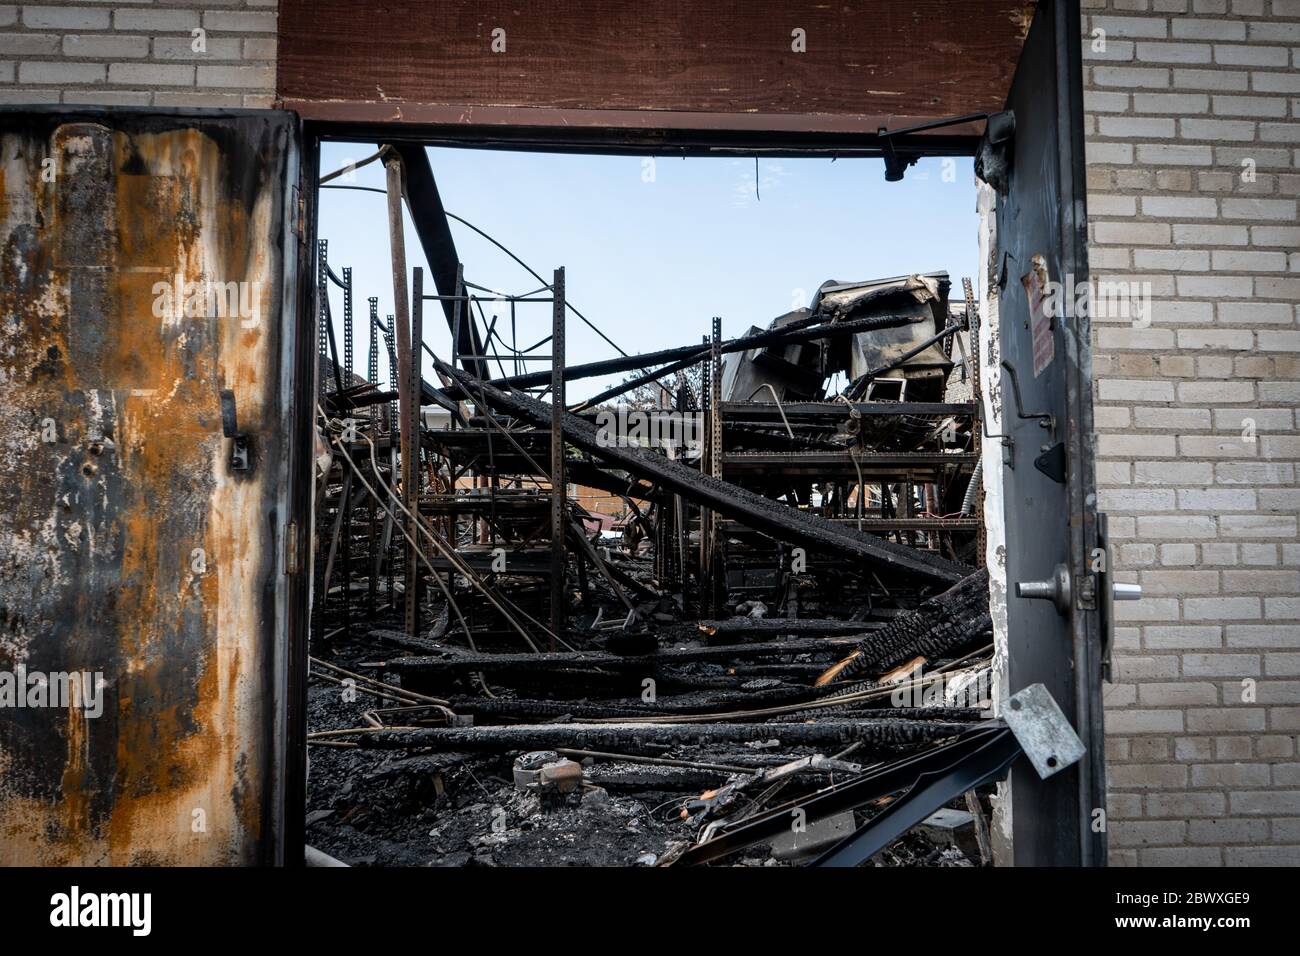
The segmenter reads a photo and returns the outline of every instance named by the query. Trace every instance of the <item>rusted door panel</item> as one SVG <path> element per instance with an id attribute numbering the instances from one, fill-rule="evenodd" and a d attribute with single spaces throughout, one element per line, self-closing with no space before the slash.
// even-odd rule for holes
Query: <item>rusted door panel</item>
<path id="1" fill-rule="evenodd" d="M 285 530 L 291 527 L 288 473 L 298 439 L 290 417 L 297 251 L 290 203 L 298 174 L 296 117 L 272 112 L 160 114 L 89 110 L 81 112 L 0 111 L 0 672 L 24 698 L 0 707 L 0 862 L 7 864 L 239 864 L 279 862 L 282 846 L 288 625 Z M 232 439 L 223 436 L 222 390 L 231 391 L 238 431 L 248 437 L 247 470 L 231 465 Z M 52 682 L 75 672 L 81 698 L 32 696 L 34 673 Z"/>

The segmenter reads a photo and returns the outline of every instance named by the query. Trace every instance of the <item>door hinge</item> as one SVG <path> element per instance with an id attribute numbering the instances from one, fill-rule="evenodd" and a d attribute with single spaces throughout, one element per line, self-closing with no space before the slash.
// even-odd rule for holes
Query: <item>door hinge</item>
<path id="1" fill-rule="evenodd" d="M 296 185 L 291 186 L 295 196 L 294 211 L 294 219 L 293 232 L 301 244 L 305 239 L 305 197 L 301 189 Z"/>
<path id="2" fill-rule="evenodd" d="M 285 554 L 284 566 L 286 574 L 298 574 L 298 533 L 296 523 L 291 521 L 287 525 L 285 531 Z"/>

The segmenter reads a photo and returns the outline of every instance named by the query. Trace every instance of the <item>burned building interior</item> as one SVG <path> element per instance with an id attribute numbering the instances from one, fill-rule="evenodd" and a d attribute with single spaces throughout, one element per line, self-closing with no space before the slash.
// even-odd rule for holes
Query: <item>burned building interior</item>
<path id="1" fill-rule="evenodd" d="M 459 258 L 428 154 L 417 144 L 386 144 L 356 165 L 383 164 L 392 261 L 395 302 L 410 302 L 409 314 L 386 315 L 319 235 L 314 300 L 319 324 L 313 604 L 311 615 L 307 842 L 318 858 L 355 864 L 464 865 L 988 865 L 991 786 L 1019 752 L 991 713 L 993 641 L 984 545 L 977 303 L 971 280 L 936 271 L 879 279 L 828 277 L 806 305 L 773 318 L 747 317 L 744 332 L 724 338 L 720 319 L 702 324 L 700 341 L 574 365 L 564 362 L 566 328 L 593 321 L 565 296 L 565 264 L 530 273 L 535 287 L 509 296 L 476 283 Z M 909 788 L 920 773 L 949 771 L 981 753 L 980 772 L 937 799 Z M 616 374 L 622 382 L 579 402 L 565 397 L 570 383 Z M 426 342 L 433 324 L 446 325 L 455 354 L 437 355 Z M 526 304 L 549 312 L 545 330 L 517 319 Z M 401 221 L 409 214 L 423 249 L 406 250 Z M 602 513 L 583 504 L 593 492 L 617 506 Z M 341 173 L 321 169 L 322 194 Z M 430 271 L 410 265 L 421 251 Z"/>

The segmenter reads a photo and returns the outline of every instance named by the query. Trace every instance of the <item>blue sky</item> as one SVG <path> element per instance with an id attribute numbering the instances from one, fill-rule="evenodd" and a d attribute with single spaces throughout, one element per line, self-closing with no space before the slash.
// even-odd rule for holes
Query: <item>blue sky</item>
<path id="1" fill-rule="evenodd" d="M 947 269 L 958 290 L 961 276 L 976 277 L 977 243 L 974 178 L 970 159 L 923 160 L 899 183 L 886 183 L 879 159 L 760 159 L 757 198 L 753 157 L 657 159 L 434 148 L 428 154 L 446 208 L 493 236 L 548 280 L 556 266 L 565 266 L 569 300 L 626 351 L 634 353 L 698 342 L 709 331 L 711 316 L 721 316 L 724 338 L 740 334 L 808 301 L 823 280 L 847 281 Z M 358 319 L 357 371 L 364 375 L 366 299 L 378 295 L 382 317 L 393 310 L 385 200 L 377 193 L 323 189 L 318 237 L 329 240 L 329 260 L 335 272 L 352 266 Z M 541 285 L 502 252 L 457 222 L 451 224 L 467 280 L 502 292 L 524 294 Z M 614 351 L 570 313 L 566 357 L 570 365 L 614 356 Z M 520 346 L 528 346 L 550 333 L 550 305 L 523 305 L 517 311 Z M 372 154 L 374 145 L 326 143 L 322 150 L 322 173 Z M 446 359 L 451 339 L 436 302 L 425 317 L 425 342 Z M 383 188 L 383 168 L 376 163 L 356 171 L 347 184 Z M 584 398 L 624 376 L 572 383 L 568 400 Z M 408 217 L 406 236 L 408 267 L 426 265 Z M 484 302 L 485 312 L 501 314 L 500 329 L 509 329 L 509 306 Z M 334 289 L 332 303 L 341 347 L 342 295 Z"/>

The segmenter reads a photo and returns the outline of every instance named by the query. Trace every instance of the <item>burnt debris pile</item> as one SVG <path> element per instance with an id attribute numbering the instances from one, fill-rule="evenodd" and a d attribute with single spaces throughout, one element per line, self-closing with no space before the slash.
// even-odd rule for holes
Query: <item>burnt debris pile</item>
<path id="1" fill-rule="evenodd" d="M 700 344 L 566 367 L 564 325 L 578 311 L 565 299 L 563 270 L 524 297 L 487 293 L 463 277 L 416 155 L 386 155 L 416 220 L 434 282 L 394 261 L 397 316 L 354 310 L 351 271 L 335 272 L 319 249 L 320 350 L 310 733 L 308 842 L 350 863 L 687 865 L 708 863 L 787 864 L 815 860 L 887 818 L 922 769 L 989 735 L 991 637 L 979 472 L 977 317 L 970 292 L 953 307 L 946 273 L 823 285 L 808 306 L 726 340 L 717 319 Z M 988 861 L 985 794 L 972 788 L 871 856 L 877 864 L 979 865 Z M 552 327 L 537 345 L 519 346 L 515 307 L 536 301 L 551 303 Z M 432 312 L 447 319 L 455 354 L 437 357 L 424 344 L 423 323 Z M 566 400 L 566 384 L 624 373 L 624 383 L 581 402 Z M 342 291 L 342 323 L 329 310 L 331 286 Z"/>

